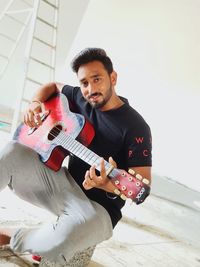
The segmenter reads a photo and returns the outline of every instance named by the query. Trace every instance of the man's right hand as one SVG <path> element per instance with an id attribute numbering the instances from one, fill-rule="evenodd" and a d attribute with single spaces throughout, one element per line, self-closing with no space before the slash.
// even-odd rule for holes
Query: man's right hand
<path id="1" fill-rule="evenodd" d="M 43 114 L 49 112 L 45 110 L 44 109 L 43 104 L 38 101 L 32 101 L 29 105 L 27 109 L 24 114 L 24 122 L 26 125 L 31 127 L 31 128 L 35 127 L 39 127 L 42 123 L 41 117 L 41 113 Z"/>
<path id="2" fill-rule="evenodd" d="M 38 89 L 34 95 L 32 99 L 33 99 L 31 103 L 29 105 L 27 109 L 24 113 L 24 123 L 32 128 L 34 127 L 38 127 L 42 124 L 41 115 L 48 115 L 49 111 L 47 111 L 44 109 L 44 105 L 40 102 L 45 102 L 50 96 L 57 92 L 60 92 L 62 89 L 64 85 L 64 84 L 52 82 L 45 84 Z"/>

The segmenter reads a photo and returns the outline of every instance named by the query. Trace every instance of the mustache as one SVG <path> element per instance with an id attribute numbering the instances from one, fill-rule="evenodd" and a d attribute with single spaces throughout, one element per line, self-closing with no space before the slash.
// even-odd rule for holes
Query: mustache
<path id="1" fill-rule="evenodd" d="M 88 96 L 89 99 L 93 97 L 103 95 L 100 93 L 97 92 L 93 93 L 89 95 Z"/>

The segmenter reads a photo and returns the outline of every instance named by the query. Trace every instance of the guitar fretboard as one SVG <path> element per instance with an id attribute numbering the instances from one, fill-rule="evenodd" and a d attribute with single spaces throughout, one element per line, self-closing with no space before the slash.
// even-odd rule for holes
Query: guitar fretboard
<path id="1" fill-rule="evenodd" d="M 57 145 L 61 145 L 63 147 L 68 151 L 90 165 L 91 166 L 95 165 L 97 170 L 100 171 L 100 163 L 102 159 L 101 157 L 100 157 L 95 153 L 86 147 L 76 140 L 71 136 L 69 134 L 65 134 L 64 131 L 60 131 L 59 133 L 54 140 L 54 141 Z M 104 160 L 106 171 L 109 171 L 111 168 L 112 170 L 112 165 L 108 162 Z"/>

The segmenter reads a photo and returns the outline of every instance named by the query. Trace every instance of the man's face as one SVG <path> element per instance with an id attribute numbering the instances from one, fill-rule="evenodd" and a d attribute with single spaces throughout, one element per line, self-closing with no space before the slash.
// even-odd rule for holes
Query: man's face
<path id="1" fill-rule="evenodd" d="M 81 66 L 80 67 L 77 74 L 80 84 L 81 91 L 83 96 L 94 108 L 98 108 L 103 110 L 111 101 L 114 89 L 114 86 L 116 82 L 115 72 L 114 72 L 109 75 L 104 66 L 101 62 L 97 61 L 93 61 L 93 62 L 88 63 Z"/>

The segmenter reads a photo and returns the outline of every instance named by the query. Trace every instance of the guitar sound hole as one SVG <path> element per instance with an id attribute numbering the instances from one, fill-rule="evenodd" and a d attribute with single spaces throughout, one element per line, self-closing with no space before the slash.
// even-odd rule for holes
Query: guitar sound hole
<path id="1" fill-rule="evenodd" d="M 57 125 L 51 129 L 48 135 L 48 140 L 52 141 L 52 140 L 56 138 L 62 130 L 62 125 Z"/>

